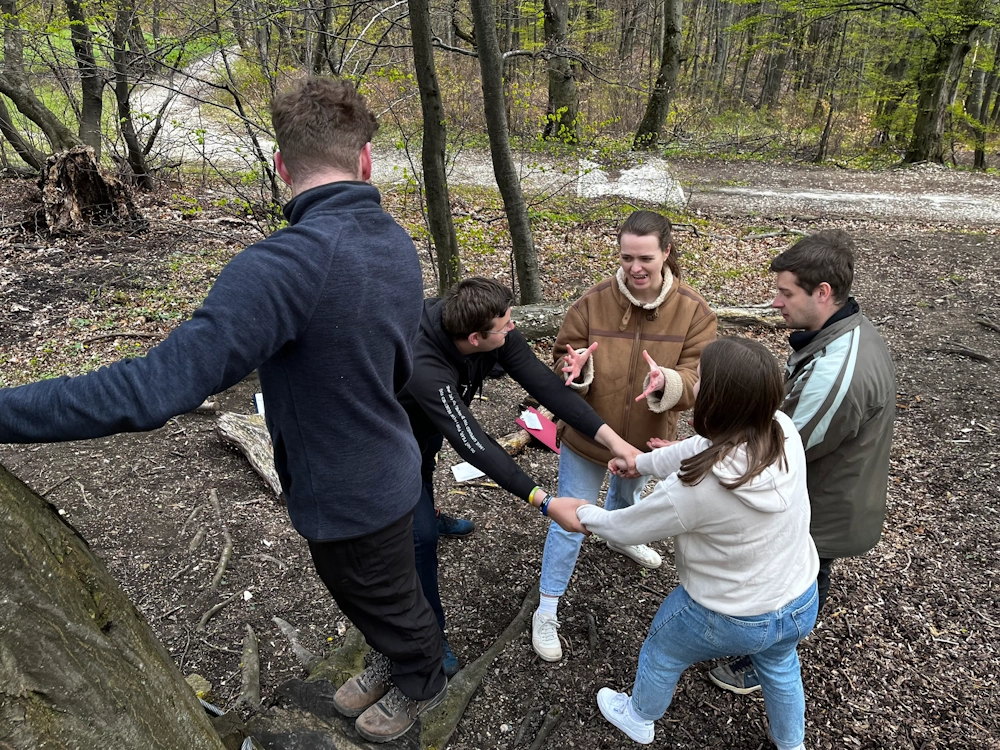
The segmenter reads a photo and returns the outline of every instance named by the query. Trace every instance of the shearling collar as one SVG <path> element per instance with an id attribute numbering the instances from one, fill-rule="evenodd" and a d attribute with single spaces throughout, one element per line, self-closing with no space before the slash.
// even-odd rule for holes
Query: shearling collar
<path id="1" fill-rule="evenodd" d="M 622 294 L 631 304 L 647 310 L 652 310 L 658 308 L 663 302 L 673 285 L 673 276 L 671 270 L 664 264 L 663 271 L 663 283 L 660 294 L 653 302 L 642 302 L 635 298 L 628 288 L 626 282 L 624 269 L 620 267 L 616 274 L 616 278 L 619 290 Z"/>

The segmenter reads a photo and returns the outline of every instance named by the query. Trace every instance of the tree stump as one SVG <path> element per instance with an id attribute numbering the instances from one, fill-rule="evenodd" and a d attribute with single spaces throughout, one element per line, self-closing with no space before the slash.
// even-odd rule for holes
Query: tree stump
<path id="1" fill-rule="evenodd" d="M 137 209 L 125 184 L 99 167 L 91 147 L 77 146 L 65 152 L 52 155 L 47 159 L 39 178 L 45 221 L 52 234 L 75 233 L 94 226 L 135 225 L 145 226 L 145 221 Z"/>
<path id="2" fill-rule="evenodd" d="M 0 717 L 0 749 L 31 750 L 38 748 L 86 748 L 224 750 L 201 704 L 143 618 L 83 539 L 58 515 L 55 509 L 0 466 Z"/>

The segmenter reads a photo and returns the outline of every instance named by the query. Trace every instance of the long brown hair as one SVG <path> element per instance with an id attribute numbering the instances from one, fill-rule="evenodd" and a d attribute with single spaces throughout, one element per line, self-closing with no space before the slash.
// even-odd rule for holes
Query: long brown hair
<path id="1" fill-rule="evenodd" d="M 783 467 L 788 467 L 784 451 L 784 435 L 779 423 L 772 418 L 783 401 L 783 379 L 780 366 L 774 356 L 760 343 L 737 337 L 723 337 L 705 347 L 701 355 L 701 382 L 694 409 L 694 427 L 700 435 L 712 441 L 712 445 L 700 453 L 683 461 L 678 476 L 685 485 L 697 485 L 713 467 L 742 445 L 746 446 L 747 470 L 733 482 L 719 482 L 727 489 L 733 490 L 752 480 L 772 464 L 780 461 Z"/>
<path id="2" fill-rule="evenodd" d="M 667 254 L 665 264 L 675 278 L 681 279 L 681 269 L 677 259 L 678 253 L 677 247 L 672 243 L 672 224 L 667 217 L 655 212 L 646 210 L 639 210 L 632 213 L 624 222 L 618 232 L 618 242 L 620 247 L 622 234 L 629 234 L 639 236 L 656 236 L 658 241 L 659 249 Z"/>

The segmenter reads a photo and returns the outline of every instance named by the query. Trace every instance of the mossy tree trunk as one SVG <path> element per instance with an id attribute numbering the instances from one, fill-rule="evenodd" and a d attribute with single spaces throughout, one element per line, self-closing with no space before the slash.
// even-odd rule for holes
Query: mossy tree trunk
<path id="1" fill-rule="evenodd" d="M 35 750 L 39 748 L 115 748 L 119 750 L 224 750 L 198 700 L 142 617 L 86 543 L 48 504 L 0 465 L 0 748 L 7 750 Z"/>

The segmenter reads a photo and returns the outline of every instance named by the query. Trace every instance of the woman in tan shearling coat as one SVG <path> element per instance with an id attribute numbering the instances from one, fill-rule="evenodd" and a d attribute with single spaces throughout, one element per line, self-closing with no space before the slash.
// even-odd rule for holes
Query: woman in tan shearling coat
<path id="1" fill-rule="evenodd" d="M 672 243 L 670 220 L 652 211 L 638 211 L 629 216 L 619 231 L 620 265 L 616 275 L 593 286 L 568 311 L 555 343 L 556 370 L 565 373 L 567 386 L 576 389 L 612 429 L 633 445 L 643 445 L 653 438 L 676 439 L 678 412 L 692 407 L 701 349 L 716 338 L 717 318 L 697 291 L 680 281 L 680 270 Z M 541 602 L 532 619 L 532 646 L 544 661 L 558 661 L 563 657 L 558 635 L 557 604 L 573 574 L 583 535 L 569 532 L 551 523 L 545 545 L 540 584 Z M 603 446 L 562 424 L 558 496 L 577 497 L 596 504 L 611 455 Z M 611 477 L 604 508 L 612 510 L 635 504 L 646 480 Z M 610 548 L 651 569 L 661 565 L 660 555 L 645 545 L 619 546 L 608 543 Z"/>

